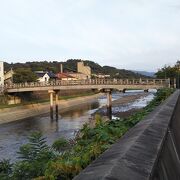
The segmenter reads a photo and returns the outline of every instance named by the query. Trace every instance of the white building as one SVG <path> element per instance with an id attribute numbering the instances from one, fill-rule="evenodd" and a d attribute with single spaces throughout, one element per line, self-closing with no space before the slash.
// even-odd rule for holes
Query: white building
<path id="1" fill-rule="evenodd" d="M 55 81 L 57 78 L 55 74 L 51 72 L 36 71 L 35 72 L 36 76 L 37 74 L 38 79 L 36 79 L 40 82 L 44 82 Z"/>
<path id="2" fill-rule="evenodd" d="M 3 86 L 4 84 L 4 62 L 0 61 L 0 86 Z"/>
<path id="3" fill-rule="evenodd" d="M 37 81 L 38 80 L 40 82 L 47 82 L 51 79 L 50 78 L 47 72 L 40 71 L 36 71 L 35 73 L 38 77 Z"/>

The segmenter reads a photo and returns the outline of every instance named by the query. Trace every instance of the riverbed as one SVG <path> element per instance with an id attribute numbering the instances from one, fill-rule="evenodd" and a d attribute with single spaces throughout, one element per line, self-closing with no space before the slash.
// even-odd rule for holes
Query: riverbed
<path id="1" fill-rule="evenodd" d="M 15 161 L 17 158 L 17 152 L 20 146 L 28 142 L 28 137 L 32 132 L 37 131 L 41 131 L 46 138 L 47 136 L 47 143 L 52 144 L 54 140 L 60 137 L 63 137 L 67 139 L 72 139 L 75 135 L 78 130 L 83 126 L 83 124 L 87 123 L 92 120 L 92 117 L 96 111 L 102 110 L 105 111 L 106 100 L 106 96 L 103 96 L 92 102 L 81 105 L 76 106 L 64 112 L 61 112 L 57 121 L 50 119 L 49 114 L 45 114 L 38 116 L 12 122 L 0 125 L 0 159 L 11 159 L 11 161 Z M 144 92 L 140 91 L 127 91 L 125 94 L 121 93 L 113 93 L 112 96 L 113 101 L 116 102 L 113 106 L 112 111 L 113 118 L 119 117 L 119 113 L 130 111 L 133 109 L 139 109 L 146 106 L 148 102 L 152 100 L 154 96 L 154 91 L 149 92 L 148 94 L 144 95 Z M 116 103 L 120 99 L 126 96 L 132 96 L 140 94 L 139 98 L 132 101 L 127 102 L 123 103 Z"/>

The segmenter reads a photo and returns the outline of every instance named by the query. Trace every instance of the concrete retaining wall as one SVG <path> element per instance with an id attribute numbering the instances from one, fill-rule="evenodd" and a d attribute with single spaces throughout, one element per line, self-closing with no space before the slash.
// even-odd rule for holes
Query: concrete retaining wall
<path id="1" fill-rule="evenodd" d="M 48 101 L 47 103 L 33 104 L 29 105 L 21 106 L 10 108 L 0 109 L 0 124 L 18 120 L 39 115 L 46 113 L 48 113 L 50 110 L 50 106 Z M 96 94 L 91 96 L 80 97 L 72 99 L 66 100 L 60 100 L 59 103 L 59 112 L 62 112 L 79 105 L 86 103 L 90 103 L 96 100 L 103 95 L 101 92 L 100 94 Z"/>
<path id="2" fill-rule="evenodd" d="M 179 96 L 180 92 L 177 91 L 167 99 L 163 104 L 158 107 L 143 120 L 130 130 L 116 143 L 112 147 L 106 151 L 96 160 L 85 169 L 76 177 L 73 179 L 78 180 L 106 180 L 151 180 L 180 180 L 180 164 L 179 162 L 180 150 L 180 101 Z"/>
<path id="3" fill-rule="evenodd" d="M 154 170 L 152 174 L 152 180 L 180 180 L 180 134 L 180 97 L 176 98 L 178 99 L 176 106 L 174 109 L 174 112 L 171 120 L 167 130 L 166 135 L 164 139 L 164 143 L 163 143 L 161 151 L 159 152 L 159 156 L 155 165 L 154 166 Z"/>

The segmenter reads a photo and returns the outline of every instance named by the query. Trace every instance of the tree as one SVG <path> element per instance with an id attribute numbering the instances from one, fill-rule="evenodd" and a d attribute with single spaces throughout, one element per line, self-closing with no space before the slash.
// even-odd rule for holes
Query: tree
<path id="1" fill-rule="evenodd" d="M 13 77 L 13 82 L 16 83 L 32 82 L 33 82 L 37 81 L 37 77 L 35 73 L 33 72 L 28 68 L 24 69 L 26 68 L 19 68 L 15 70 L 15 73 Z"/>
<path id="2" fill-rule="evenodd" d="M 20 147 L 20 149 L 18 153 L 21 160 L 16 163 L 15 163 L 13 171 L 13 178 L 16 179 L 24 179 L 29 180 L 34 178 L 40 176 L 44 175 L 45 171 L 45 170 L 47 167 L 48 162 L 55 157 L 54 153 L 53 152 L 47 144 L 46 146 L 46 140 L 42 135 L 40 132 L 34 132 L 29 138 L 29 143 L 24 145 Z"/>
<path id="3" fill-rule="evenodd" d="M 171 84 L 174 84 L 174 77 L 176 80 L 176 84 L 179 89 L 180 85 L 180 61 L 177 61 L 175 65 L 173 66 L 166 66 L 166 64 L 163 68 L 159 69 L 157 73 L 156 72 L 156 77 L 159 78 L 170 78 L 171 82 Z"/>

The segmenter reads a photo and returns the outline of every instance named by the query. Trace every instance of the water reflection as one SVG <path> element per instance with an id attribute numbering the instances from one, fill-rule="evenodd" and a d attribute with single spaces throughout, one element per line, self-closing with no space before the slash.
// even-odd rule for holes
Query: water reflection
<path id="1" fill-rule="evenodd" d="M 37 131 L 41 131 L 47 138 L 47 143 L 50 144 L 56 139 L 60 137 L 64 137 L 68 139 L 74 137 L 74 132 L 75 132 L 80 128 L 81 128 L 84 123 L 88 122 L 90 118 L 92 113 L 89 111 L 97 109 L 100 105 L 98 101 L 88 104 L 83 104 L 83 106 L 77 106 L 71 109 L 71 111 L 61 112 L 59 114 L 58 121 L 50 119 L 49 114 L 46 114 L 39 116 L 31 118 L 26 118 L 26 119 L 1 125 L 0 128 L 0 159 L 5 158 L 10 158 L 14 160 L 16 159 L 17 155 L 16 153 L 20 146 L 25 143 L 27 142 L 27 138 L 32 132 Z"/>

